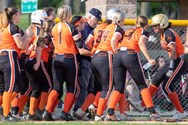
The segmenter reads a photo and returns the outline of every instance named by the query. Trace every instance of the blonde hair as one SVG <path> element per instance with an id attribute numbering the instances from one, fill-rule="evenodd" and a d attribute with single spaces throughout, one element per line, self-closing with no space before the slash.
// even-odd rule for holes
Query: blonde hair
<path id="1" fill-rule="evenodd" d="M 52 41 L 49 40 L 50 36 L 50 33 L 52 28 L 54 24 L 55 23 L 51 20 L 50 20 L 46 22 L 44 22 L 44 27 L 41 27 L 39 35 L 37 41 L 37 46 L 43 47 L 44 49 L 45 45 L 47 45 Z"/>
<path id="2" fill-rule="evenodd" d="M 142 27 L 142 28 L 147 25 L 148 25 L 148 18 L 145 16 L 141 16 L 137 17 L 136 21 L 137 27 Z"/>
<path id="3" fill-rule="evenodd" d="M 2 11 L 1 18 L 2 18 L 0 22 L 1 24 L 0 23 L 1 29 L 2 29 L 7 27 L 9 23 L 10 20 L 11 22 L 13 15 L 14 15 L 18 12 L 20 11 L 15 7 L 8 7 L 10 8 L 6 8 Z"/>
<path id="4" fill-rule="evenodd" d="M 44 23 L 44 31 L 50 33 L 52 29 L 55 24 L 54 25 L 54 21 L 50 20 L 49 20 L 45 22 Z"/>
<path id="5" fill-rule="evenodd" d="M 118 10 L 114 12 L 112 19 L 112 21 L 118 23 L 123 20 L 124 20 L 125 14 L 120 10 Z"/>
<path id="6" fill-rule="evenodd" d="M 70 17 L 71 14 L 72 16 L 72 11 L 70 6 L 66 5 L 62 5 L 62 6 L 58 8 L 57 14 L 61 22 L 63 21 L 67 21 L 68 17 Z"/>

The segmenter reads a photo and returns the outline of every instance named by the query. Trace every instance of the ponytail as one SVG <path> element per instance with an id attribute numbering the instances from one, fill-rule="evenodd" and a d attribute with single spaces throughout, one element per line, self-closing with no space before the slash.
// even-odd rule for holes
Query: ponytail
<path id="1" fill-rule="evenodd" d="M 19 10 L 15 7 L 8 7 L 10 8 L 5 8 L 2 12 L 1 18 L 2 18 L 0 22 L 0 25 L 1 29 L 6 28 L 8 25 L 10 20 L 11 22 L 13 15 L 17 13 Z"/>
<path id="2" fill-rule="evenodd" d="M 51 29 L 52 29 L 54 22 L 51 20 L 48 21 L 44 23 L 45 26 L 43 27 L 43 22 L 41 22 L 41 27 L 37 42 L 37 46 L 39 46 L 43 48 L 44 48 L 45 45 L 49 46 L 48 45 L 50 44 L 51 40 L 51 38 L 49 34 Z"/>
<path id="3" fill-rule="evenodd" d="M 2 12 L 2 28 L 6 28 L 8 25 L 9 21 L 7 12 L 8 10 L 6 7 Z"/>

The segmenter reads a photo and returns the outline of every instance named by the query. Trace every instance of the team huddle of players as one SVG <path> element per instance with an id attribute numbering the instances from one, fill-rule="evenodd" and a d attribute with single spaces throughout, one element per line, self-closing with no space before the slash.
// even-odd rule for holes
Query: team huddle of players
<path id="1" fill-rule="evenodd" d="M 4 9 L 0 14 L 0 94 L 0 103 L 3 116 L 1 121 L 19 121 L 23 119 L 22 114 L 24 106 L 29 102 L 29 110 L 24 120 L 41 120 L 54 121 L 52 114 L 65 92 L 64 101 L 64 107 L 59 119 L 69 121 L 76 119 L 74 118 L 89 120 L 86 116 L 87 111 L 93 116 L 94 121 L 101 121 L 105 120 L 109 121 L 128 120 L 126 115 L 124 106 L 125 100 L 125 95 L 124 91 L 127 71 L 130 73 L 140 92 L 142 99 L 142 103 L 129 100 L 131 105 L 141 112 L 146 111 L 150 113 L 151 120 L 156 120 L 160 119 L 160 115 L 155 110 L 152 99 L 161 83 L 163 90 L 173 104 L 177 111 L 172 117 L 172 119 L 179 120 L 183 119 L 187 117 L 181 105 L 176 92 L 174 89 L 174 85 L 178 79 L 184 72 L 188 63 L 183 51 L 187 46 L 184 47 L 177 33 L 173 31 L 166 15 L 162 14 L 158 14 L 152 17 L 152 26 L 155 33 L 161 33 L 161 39 L 160 43 L 162 48 L 166 50 L 170 59 L 157 73 L 153 78 L 151 84 L 147 86 L 138 54 L 141 51 L 151 65 L 155 65 L 155 59 L 152 59 L 146 47 L 146 43 L 149 37 L 149 33 L 146 29 L 149 27 L 147 17 L 143 16 L 139 16 L 136 20 L 136 24 L 135 28 L 123 30 L 125 13 L 113 7 L 107 11 L 105 22 L 101 18 L 102 14 L 100 10 L 93 8 L 87 13 L 85 17 L 79 16 L 72 16 L 71 6 L 63 5 L 57 9 L 57 15 L 60 21 L 57 23 L 54 22 L 55 16 L 55 12 L 53 8 L 47 7 L 42 10 L 37 10 L 31 14 L 31 24 L 26 31 L 21 30 L 17 25 L 19 23 L 21 16 L 19 9 L 12 7 Z M 117 103 L 119 103 L 120 119 L 115 116 L 115 110 Z M 64 84 L 66 84 L 66 91 L 64 92 Z M 106 115 L 104 112 L 106 109 Z"/>

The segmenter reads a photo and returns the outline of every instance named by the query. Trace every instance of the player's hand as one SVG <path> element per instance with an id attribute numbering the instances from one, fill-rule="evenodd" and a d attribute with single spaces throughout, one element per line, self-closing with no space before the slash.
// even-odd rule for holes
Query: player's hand
<path id="1" fill-rule="evenodd" d="M 149 59 L 148 61 L 152 66 L 156 64 L 156 63 L 155 59 Z"/>
<path id="2" fill-rule="evenodd" d="M 34 70 L 37 71 L 40 65 L 40 63 L 35 63 L 35 65 L 33 67 Z"/>
<path id="3" fill-rule="evenodd" d="M 171 77 L 173 73 L 173 70 L 168 70 L 168 72 L 166 74 L 167 77 Z"/>
<path id="4" fill-rule="evenodd" d="M 26 33 L 29 38 L 33 36 L 34 34 L 33 29 L 32 31 L 32 26 L 31 25 L 27 28 Z"/>

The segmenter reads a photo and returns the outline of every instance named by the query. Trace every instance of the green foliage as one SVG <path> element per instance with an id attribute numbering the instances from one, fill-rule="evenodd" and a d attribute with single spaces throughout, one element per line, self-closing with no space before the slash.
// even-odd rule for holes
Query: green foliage
<path id="1" fill-rule="evenodd" d="M 177 11 L 178 7 L 176 6 L 178 6 L 176 2 L 150 2 L 152 13 L 156 14 L 157 13 L 165 13 L 163 9 L 161 8 L 163 7 L 167 7 L 172 11 Z"/>
<path id="2" fill-rule="evenodd" d="M 167 15 L 169 17 L 174 19 L 177 18 L 178 7 L 178 3 L 176 2 L 149 2 L 149 8 L 151 9 L 147 10 L 150 12 L 149 15 L 146 15 L 150 18 L 154 15 L 159 13 L 163 13 Z M 138 2 L 137 7 L 137 15 L 140 15 L 141 11 L 141 9 L 146 9 L 141 6 L 141 2 Z"/>

